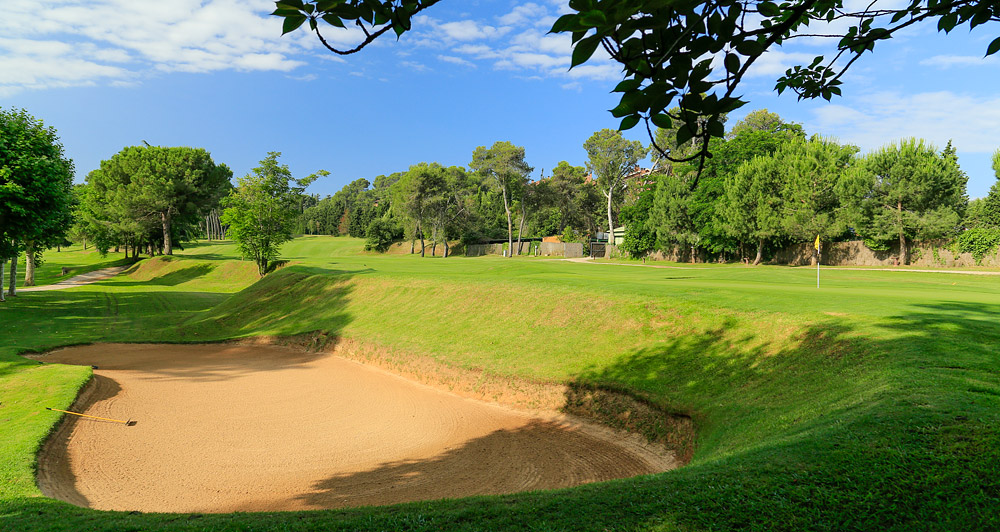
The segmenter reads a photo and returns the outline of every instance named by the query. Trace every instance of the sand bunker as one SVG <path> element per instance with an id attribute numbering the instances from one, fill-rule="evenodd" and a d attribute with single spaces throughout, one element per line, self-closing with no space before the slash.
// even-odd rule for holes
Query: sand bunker
<path id="1" fill-rule="evenodd" d="M 265 346 L 207 345 L 104 345 L 64 348 L 41 358 L 47 362 L 96 365 L 95 377 L 76 406 L 89 415 L 137 421 L 133 426 L 69 417 L 39 456 L 38 482 L 45 495 L 96 509 L 168 512 L 217 512 L 322 509 L 546 489 L 662 471 L 676 466 L 670 457 L 600 427 L 552 416 L 539 416 L 454 396 L 336 356 Z"/>

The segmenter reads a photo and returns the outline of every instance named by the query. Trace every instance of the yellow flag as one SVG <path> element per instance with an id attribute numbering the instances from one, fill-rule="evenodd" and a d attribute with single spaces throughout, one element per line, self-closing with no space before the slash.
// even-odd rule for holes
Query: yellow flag
<path id="1" fill-rule="evenodd" d="M 817 235 L 814 246 L 815 246 L 815 248 L 818 252 L 820 249 L 820 237 L 821 236 Z"/>

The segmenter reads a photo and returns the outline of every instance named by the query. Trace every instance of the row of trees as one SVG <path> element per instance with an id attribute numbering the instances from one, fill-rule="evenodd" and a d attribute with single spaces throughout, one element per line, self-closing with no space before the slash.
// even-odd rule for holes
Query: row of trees
<path id="1" fill-rule="evenodd" d="M 449 240 L 460 239 L 467 243 L 505 238 L 511 250 L 520 250 L 519 240 L 527 236 L 565 234 L 570 240 L 613 227 L 625 198 L 626 178 L 636 171 L 638 163 L 648 152 L 640 142 L 625 140 L 618 131 L 605 129 L 594 134 L 584 145 L 590 156 L 586 167 L 560 162 L 549 175 L 535 181 L 529 179 L 534 168 L 527 163 L 524 148 L 505 141 L 475 148 L 468 169 L 431 163 L 416 163 L 408 171 L 377 177 L 372 184 L 364 179 L 353 181 L 331 197 L 307 199 L 298 224 L 307 233 L 368 237 L 370 248 L 384 250 L 394 239 L 405 238 L 411 241 L 411 252 L 416 252 L 415 243 L 421 241 L 420 254 L 426 254 L 426 240 L 431 240 L 431 254 L 436 255 L 438 242 L 443 244 L 447 256 Z"/>
<path id="2" fill-rule="evenodd" d="M 1000 226 L 1000 189 L 995 186 L 989 197 L 969 203 L 966 194 L 966 180 L 950 142 L 942 151 L 919 139 L 905 140 L 860 157 L 858 148 L 816 135 L 808 136 L 800 125 L 785 122 L 776 114 L 760 109 L 734 125 L 724 137 L 710 140 L 712 157 L 704 163 L 675 163 L 610 129 L 597 132 L 584 143 L 588 156 L 585 167 L 562 162 L 549 175 L 532 182 L 523 148 L 504 141 L 475 149 L 468 169 L 421 162 L 404 172 L 376 178 L 374 187 L 366 180 L 356 180 L 330 198 L 312 198 L 314 205 L 302 210 L 299 224 L 312 233 L 368 237 L 371 249 L 386 249 L 393 239 L 407 238 L 414 253 L 416 241 L 431 240 L 431 254 L 436 254 L 437 244 L 460 238 L 467 243 L 505 238 L 511 250 L 520 250 L 517 239 L 559 234 L 570 241 L 623 225 L 627 228 L 621 248 L 637 257 L 658 250 L 688 256 L 759 263 L 769 251 L 798 241 L 863 239 L 870 248 L 880 250 L 899 249 L 899 262 L 908 262 L 907 250 L 915 240 L 969 235 L 967 229 Z M 701 151 L 698 138 L 676 145 L 676 129 L 685 125 L 676 121 L 654 133 L 655 142 L 679 155 Z M 654 153 L 652 173 L 637 172 L 637 163 L 649 153 Z M 985 239 L 995 238 L 988 228 L 982 230 Z"/>

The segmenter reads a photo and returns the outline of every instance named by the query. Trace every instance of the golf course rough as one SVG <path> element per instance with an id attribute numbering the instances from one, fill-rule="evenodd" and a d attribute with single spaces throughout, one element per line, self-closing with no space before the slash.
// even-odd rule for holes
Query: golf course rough
<path id="1" fill-rule="evenodd" d="M 670 455 L 633 437 L 562 416 L 539 416 L 446 393 L 341 357 L 280 347 L 225 344 L 198 345 L 96 344 L 58 350 L 38 358 L 46 362 L 95 365 L 94 377 L 74 406 L 87 415 L 134 421 L 133 425 L 69 416 L 39 456 L 38 483 L 44 494 L 78 505 L 103 510 L 136 510 L 146 512 L 219 512 L 303 510 L 391 504 L 403 502 L 557 488 L 668 470 L 678 465 Z"/>

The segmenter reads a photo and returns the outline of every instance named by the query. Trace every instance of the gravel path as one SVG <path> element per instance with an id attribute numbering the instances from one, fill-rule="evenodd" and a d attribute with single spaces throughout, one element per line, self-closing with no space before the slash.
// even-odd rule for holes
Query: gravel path
<path id="1" fill-rule="evenodd" d="M 48 285 L 18 288 L 17 292 L 47 291 L 64 289 L 91 284 L 98 281 L 112 277 L 123 271 L 128 266 L 119 266 L 93 271 L 72 277 L 72 278 Z"/>

